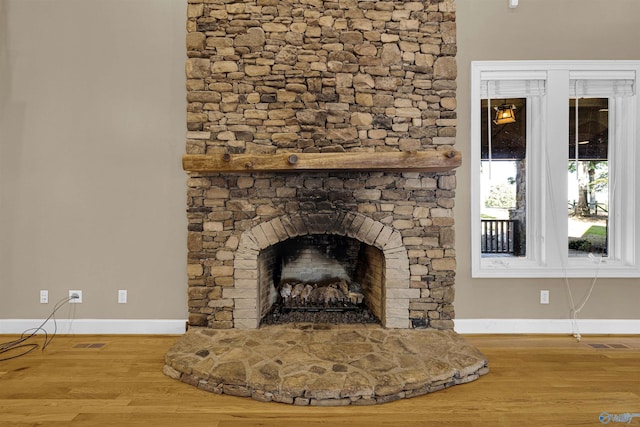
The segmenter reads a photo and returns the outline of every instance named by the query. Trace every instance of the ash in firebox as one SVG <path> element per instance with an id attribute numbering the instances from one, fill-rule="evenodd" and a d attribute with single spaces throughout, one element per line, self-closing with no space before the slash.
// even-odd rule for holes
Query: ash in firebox
<path id="1" fill-rule="evenodd" d="M 279 296 L 271 311 L 262 321 L 266 324 L 276 324 L 298 322 L 327 323 L 378 323 L 379 321 L 368 309 L 364 303 L 364 296 L 361 292 L 361 286 L 355 282 L 349 282 L 344 279 L 335 279 L 319 282 L 302 282 L 291 280 L 283 280 L 278 286 Z"/>

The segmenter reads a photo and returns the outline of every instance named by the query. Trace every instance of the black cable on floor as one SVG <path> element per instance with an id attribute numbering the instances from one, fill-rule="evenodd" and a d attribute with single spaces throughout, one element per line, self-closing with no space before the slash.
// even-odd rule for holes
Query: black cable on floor
<path id="1" fill-rule="evenodd" d="M 57 323 L 55 317 L 55 313 L 63 306 L 75 297 L 68 297 L 62 299 L 56 303 L 52 312 L 38 327 L 28 329 L 24 331 L 18 339 L 0 344 L 0 355 L 19 349 L 23 349 L 21 353 L 11 356 L 0 358 L 0 362 L 9 360 L 21 357 L 40 347 L 40 345 L 36 343 L 25 343 L 29 340 L 37 335 L 39 331 L 43 331 L 45 339 L 42 345 L 42 351 L 44 351 L 54 338 L 57 332 Z M 53 320 L 54 328 L 53 334 L 50 337 L 44 326 L 49 320 Z"/>

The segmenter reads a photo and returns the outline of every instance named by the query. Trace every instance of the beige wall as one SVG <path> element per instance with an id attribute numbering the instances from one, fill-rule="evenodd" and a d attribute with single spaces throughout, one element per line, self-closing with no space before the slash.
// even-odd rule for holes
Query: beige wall
<path id="1" fill-rule="evenodd" d="M 45 317 L 68 289 L 83 289 L 85 302 L 75 308 L 75 318 L 137 318 L 186 319 L 186 264 L 185 176 L 179 163 L 185 145 L 184 36 L 186 0 L 0 0 L 0 319 Z M 458 104 L 458 147 L 465 155 L 465 164 L 458 171 L 456 222 L 458 264 L 456 296 L 457 318 L 568 318 L 569 308 L 562 279 L 472 280 L 470 276 L 469 175 L 469 66 L 471 60 L 526 59 L 640 59 L 639 1 L 635 0 L 520 0 L 520 8 L 509 10 L 506 0 L 458 0 L 459 77 Z M 600 279 L 582 318 L 640 318 L 640 280 Z M 577 299 L 585 293 L 590 280 L 570 280 Z M 543 307 L 537 303 L 540 289 L 551 289 L 551 304 Z M 116 289 L 129 289 L 129 304 L 116 304 Z M 38 290 L 49 289 L 51 304 L 38 304 Z M 505 46 L 493 45 L 506 33 L 513 40 Z M 65 309 L 59 317 L 71 314 Z"/>
<path id="2" fill-rule="evenodd" d="M 640 14 L 640 2 L 633 0 L 613 0 L 604 2 L 597 0 L 520 0 L 518 9 L 508 9 L 507 0 L 457 0 L 458 56 L 458 148 L 462 150 L 465 165 L 458 170 L 458 188 L 456 196 L 456 242 L 458 267 L 456 279 L 456 318 L 569 318 L 570 307 L 564 281 L 560 279 L 471 279 L 470 248 L 469 188 L 470 90 L 470 62 L 474 60 L 523 60 L 640 59 L 640 28 L 637 18 Z M 640 279 L 627 280 L 600 278 L 597 282 L 593 295 L 580 314 L 580 318 L 597 318 L 640 319 Z M 576 303 L 582 300 L 592 281 L 588 279 L 569 279 Z M 548 306 L 539 304 L 540 289 L 549 289 L 551 302 Z M 496 40 L 506 40 L 510 42 L 497 44 Z"/>
<path id="3" fill-rule="evenodd" d="M 44 318 L 69 289 L 83 289 L 84 303 L 59 312 L 57 317 L 186 319 L 186 260 L 185 176 L 180 163 L 185 137 L 184 50 L 184 28 L 186 17 L 186 0 L 0 0 L 0 318 Z M 40 288 L 50 290 L 50 305 L 41 305 L 38 301 Z M 128 289 L 129 304 L 117 304 L 117 289 Z"/>

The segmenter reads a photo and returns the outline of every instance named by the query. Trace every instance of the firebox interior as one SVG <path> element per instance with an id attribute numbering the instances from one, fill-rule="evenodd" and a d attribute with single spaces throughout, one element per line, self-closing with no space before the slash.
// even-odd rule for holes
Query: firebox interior
<path id="1" fill-rule="evenodd" d="M 314 234 L 292 238 L 273 245 L 261 251 L 258 257 L 258 275 L 261 324 L 300 322 L 333 323 L 379 323 L 384 318 L 383 293 L 385 263 L 384 256 L 381 250 L 349 237 L 330 234 Z"/>

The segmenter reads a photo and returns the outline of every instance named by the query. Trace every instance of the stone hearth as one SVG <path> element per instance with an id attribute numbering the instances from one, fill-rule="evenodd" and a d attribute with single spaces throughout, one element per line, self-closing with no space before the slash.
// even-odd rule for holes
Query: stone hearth
<path id="1" fill-rule="evenodd" d="M 425 394 L 472 381 L 488 372 L 486 357 L 452 331 L 422 330 L 395 330 L 372 326 L 337 326 L 300 324 L 293 326 L 270 326 L 250 331 L 192 328 L 166 354 L 165 374 L 206 391 L 253 398 L 260 401 L 319 406 L 364 405 L 378 404 Z"/>

